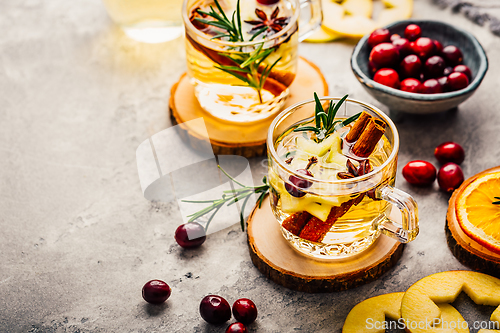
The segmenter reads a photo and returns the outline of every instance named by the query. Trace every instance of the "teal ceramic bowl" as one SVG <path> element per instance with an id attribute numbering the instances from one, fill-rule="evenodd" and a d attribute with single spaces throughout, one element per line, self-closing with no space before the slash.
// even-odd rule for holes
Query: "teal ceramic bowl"
<path id="1" fill-rule="evenodd" d="M 440 41 L 443 46 L 454 45 L 461 49 L 464 59 L 463 63 L 471 69 L 473 78 L 468 86 L 461 90 L 436 94 L 419 94 L 406 92 L 377 83 L 373 80 L 368 68 L 368 60 L 371 49 L 367 42 L 369 35 L 364 36 L 355 47 L 351 59 L 351 67 L 355 75 L 368 93 L 381 103 L 386 105 L 392 111 L 417 114 L 427 114 L 445 111 L 456 107 L 472 95 L 481 83 L 488 69 L 488 60 L 484 50 L 475 37 L 466 31 L 442 22 L 425 20 L 403 20 L 384 27 L 392 34 L 396 33 L 404 37 L 404 30 L 406 26 L 413 23 L 419 25 L 422 29 L 422 36 Z"/>

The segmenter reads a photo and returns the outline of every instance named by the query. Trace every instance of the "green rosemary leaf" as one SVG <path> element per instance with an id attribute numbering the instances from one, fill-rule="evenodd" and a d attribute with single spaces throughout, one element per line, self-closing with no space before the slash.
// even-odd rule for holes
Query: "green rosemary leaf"
<path id="1" fill-rule="evenodd" d="M 227 173 L 224 169 L 219 166 L 221 165 L 218 165 L 218 167 L 224 174 L 224 175 L 237 184 L 242 187 L 247 187 L 241 183 Z"/>
<path id="2" fill-rule="evenodd" d="M 320 131 L 317 127 L 309 126 L 305 126 L 303 127 L 299 127 L 293 130 L 293 132 L 309 131 L 313 131 L 317 133 L 321 132 Z"/>
<path id="3" fill-rule="evenodd" d="M 216 35 L 211 38 L 212 39 L 219 39 L 225 37 L 229 37 L 229 38 L 233 37 L 229 34 L 226 34 L 222 33 L 217 35 Z"/>
<path id="4" fill-rule="evenodd" d="M 250 39 L 249 41 L 252 41 L 260 35 L 267 30 L 268 30 L 268 27 L 266 26 L 262 28 L 257 31 L 256 32 Z"/>
<path id="5" fill-rule="evenodd" d="M 246 73 L 250 73 L 250 70 L 247 68 L 243 68 L 235 66 L 231 66 L 221 65 L 219 67 L 229 71 L 242 72 Z"/>
<path id="6" fill-rule="evenodd" d="M 237 18 L 238 30 L 241 41 L 245 41 L 244 40 L 242 32 L 241 11 L 240 10 L 240 0 L 238 0 L 237 3 L 236 11 L 237 13 Z"/>
<path id="7" fill-rule="evenodd" d="M 324 128 L 327 128 L 328 126 L 327 118 L 328 120 L 328 118 L 326 113 L 322 111 L 318 113 L 317 112 L 317 116 L 321 118 L 319 119 L 322 120 Z"/>
<path id="8" fill-rule="evenodd" d="M 182 202 L 193 203 L 212 203 L 215 201 L 213 200 L 181 200 Z"/>
<path id="9" fill-rule="evenodd" d="M 266 66 L 265 72 L 263 71 L 262 75 L 261 73 L 260 83 L 259 85 L 262 90 L 264 84 L 273 68 L 281 59 L 281 57 L 280 57 L 271 65 L 267 67 Z"/>
<path id="10" fill-rule="evenodd" d="M 205 24 L 214 26 L 220 28 L 224 30 L 227 30 L 227 25 L 221 22 L 217 21 L 206 20 L 197 18 L 194 19 L 200 22 Z"/>
<path id="11" fill-rule="evenodd" d="M 251 196 L 252 195 L 248 195 L 245 199 L 241 207 L 240 212 L 240 222 L 242 231 L 246 230 L 245 229 L 244 220 L 244 210 L 246 205 L 248 201 Z"/>
<path id="12" fill-rule="evenodd" d="M 218 1 L 214 1 L 219 11 L 222 15 L 224 19 L 228 22 L 229 22 L 229 20 L 226 15 L 219 3 Z M 212 9 L 213 11 L 213 7 L 211 7 Z"/>
<path id="13" fill-rule="evenodd" d="M 494 197 L 495 199 L 499 199 L 500 201 L 500 197 Z"/>
<path id="14" fill-rule="evenodd" d="M 493 204 L 496 205 L 500 205 L 500 201 L 494 201 Z"/>
<path id="15" fill-rule="evenodd" d="M 261 193 L 261 194 L 258 199 L 258 206 L 260 210 L 261 206 L 266 194 L 268 193 L 268 189 L 267 191 Z"/>
<path id="16" fill-rule="evenodd" d="M 343 121 L 342 122 L 342 126 L 346 126 L 352 122 L 358 119 L 362 112 L 360 112 L 348 118 Z"/>
<path id="17" fill-rule="evenodd" d="M 337 113 L 341 106 L 344 102 L 347 99 L 348 95 L 345 95 L 337 102 L 332 112 L 333 114 L 332 119 L 334 119 Z"/>
<path id="18" fill-rule="evenodd" d="M 234 72 L 234 71 L 227 70 L 223 68 L 218 66 L 214 66 L 214 67 L 223 71 L 229 74 L 234 76 L 244 82 L 253 87 L 253 86 L 252 82 L 243 76 Z"/>
<path id="19" fill-rule="evenodd" d="M 328 116 L 327 123 L 330 124 L 329 128 L 327 128 L 327 130 L 331 130 L 330 129 L 333 125 L 334 114 L 333 113 L 333 109 L 335 105 L 333 102 L 334 101 L 330 101 L 328 108 L 328 113 L 327 111 Z"/>
<path id="20" fill-rule="evenodd" d="M 210 217 L 207 222 L 205 226 L 205 230 L 209 229 L 208 228 L 208 227 L 216 214 L 220 209 L 223 205 L 222 203 L 221 205 L 217 207 L 217 208 Z"/>
<path id="21" fill-rule="evenodd" d="M 318 113 L 323 111 L 321 104 L 321 102 L 319 99 L 319 98 L 315 91 L 314 93 L 314 97 L 316 105 L 315 106 L 316 111 L 315 112 L 315 123 L 318 130 L 318 133 L 321 128 L 321 124 L 319 116 L 318 118 Z"/>

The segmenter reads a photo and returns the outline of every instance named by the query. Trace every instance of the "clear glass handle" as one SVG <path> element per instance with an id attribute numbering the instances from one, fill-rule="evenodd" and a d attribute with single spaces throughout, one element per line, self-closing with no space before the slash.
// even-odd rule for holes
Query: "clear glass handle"
<path id="1" fill-rule="evenodd" d="M 419 232 L 418 221 L 418 207 L 416 202 L 413 197 L 406 193 L 389 185 L 384 185 L 375 191 L 375 194 L 377 198 L 387 201 L 397 207 L 401 212 L 402 218 L 402 222 L 395 221 L 384 214 L 384 215 L 380 217 L 378 222 L 377 222 L 379 230 L 384 234 L 393 238 L 403 243 L 407 243 L 415 239 Z"/>
<path id="2" fill-rule="evenodd" d="M 322 19 L 322 13 L 321 0 L 300 0 L 300 5 L 299 28 L 299 42 L 305 39 L 317 29 L 321 25 Z"/>

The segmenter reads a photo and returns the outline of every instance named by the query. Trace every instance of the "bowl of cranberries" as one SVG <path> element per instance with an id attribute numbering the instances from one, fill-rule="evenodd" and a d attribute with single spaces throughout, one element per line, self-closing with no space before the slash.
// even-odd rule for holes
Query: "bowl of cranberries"
<path id="1" fill-rule="evenodd" d="M 363 37 L 356 46 L 351 57 L 351 66 L 354 73 L 363 86 L 373 97 L 393 111 L 418 114 L 425 114 L 441 112 L 454 108 L 471 96 L 481 83 L 488 68 L 488 60 L 483 48 L 474 36 L 464 30 L 439 21 L 417 20 L 407 20 L 394 23 Z"/>

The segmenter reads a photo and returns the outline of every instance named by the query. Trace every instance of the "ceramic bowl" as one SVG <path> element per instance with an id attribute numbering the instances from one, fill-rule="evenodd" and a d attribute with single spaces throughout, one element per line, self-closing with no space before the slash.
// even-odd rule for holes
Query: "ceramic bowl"
<path id="1" fill-rule="evenodd" d="M 469 85 L 465 88 L 457 91 L 435 94 L 419 94 L 406 92 L 377 83 L 373 80 L 368 68 L 368 60 L 371 49 L 367 42 L 369 35 L 364 36 L 355 47 L 351 59 L 351 67 L 355 75 L 363 86 L 375 99 L 384 104 L 392 111 L 419 114 L 427 114 L 445 111 L 456 107 L 470 97 L 479 86 L 488 68 L 488 59 L 481 45 L 473 35 L 466 31 L 442 22 L 425 20 L 405 20 L 396 22 L 385 27 L 393 34 L 395 33 L 404 36 L 404 30 L 406 26 L 413 23 L 419 25 L 422 29 L 422 36 L 440 41 L 443 46 L 452 45 L 459 47 L 463 54 L 464 59 L 463 63 L 471 69 L 473 77 Z"/>

